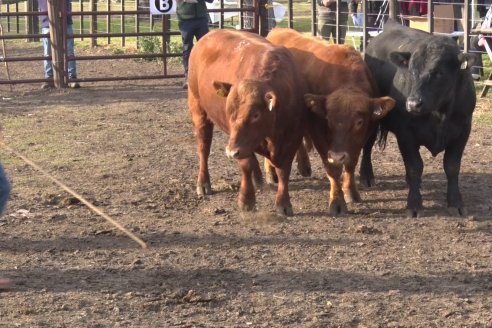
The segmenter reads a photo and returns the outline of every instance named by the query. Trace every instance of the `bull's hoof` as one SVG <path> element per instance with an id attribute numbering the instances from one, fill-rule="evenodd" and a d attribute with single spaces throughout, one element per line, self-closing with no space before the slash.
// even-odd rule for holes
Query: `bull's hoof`
<path id="1" fill-rule="evenodd" d="M 253 203 L 248 204 L 241 201 L 238 201 L 238 206 L 240 211 L 245 212 L 250 212 L 255 211 L 255 204 Z"/>
<path id="2" fill-rule="evenodd" d="M 302 165 L 299 163 L 297 167 L 298 169 L 299 174 L 303 177 L 310 177 L 312 174 L 312 170 L 310 165 Z"/>
<path id="3" fill-rule="evenodd" d="M 209 195 L 213 192 L 212 191 L 210 183 L 206 183 L 202 185 L 198 184 L 196 189 L 198 197 L 199 196 Z"/>
<path id="4" fill-rule="evenodd" d="M 463 217 L 468 215 L 468 213 L 467 209 L 463 206 L 464 207 L 448 207 L 447 210 L 449 215 L 455 217 L 459 217 L 459 216 Z"/>
<path id="5" fill-rule="evenodd" d="M 332 216 L 336 216 L 341 215 L 347 213 L 347 208 L 346 204 L 344 200 L 337 200 L 339 201 L 334 201 L 330 202 L 329 207 L 329 214 Z"/>
<path id="6" fill-rule="evenodd" d="M 349 191 L 344 193 L 344 199 L 346 203 L 357 203 L 362 202 L 362 199 L 358 191 L 352 192 Z"/>
<path id="7" fill-rule="evenodd" d="M 278 206 L 277 204 L 276 209 L 277 214 L 284 216 L 288 216 L 289 217 L 294 215 L 294 214 L 292 206 L 287 206 L 287 207 L 279 205 Z"/>
<path id="8" fill-rule="evenodd" d="M 258 176 L 260 177 L 254 176 L 253 179 L 253 184 L 256 191 L 261 191 L 264 185 L 264 183 L 263 176 Z"/>
<path id="9" fill-rule="evenodd" d="M 423 210 L 421 209 L 415 209 L 407 208 L 406 210 L 406 214 L 407 218 L 418 218 L 422 217 L 423 213 Z"/>
<path id="10" fill-rule="evenodd" d="M 365 187 L 371 187 L 375 186 L 375 179 L 374 177 L 370 178 L 364 177 L 365 176 L 360 176 L 359 180 L 360 184 L 361 185 Z"/>
<path id="11" fill-rule="evenodd" d="M 278 178 L 275 172 L 275 171 L 271 170 L 273 171 L 268 172 L 265 174 L 266 178 L 266 180 L 267 184 L 271 185 L 279 183 L 278 182 Z"/>

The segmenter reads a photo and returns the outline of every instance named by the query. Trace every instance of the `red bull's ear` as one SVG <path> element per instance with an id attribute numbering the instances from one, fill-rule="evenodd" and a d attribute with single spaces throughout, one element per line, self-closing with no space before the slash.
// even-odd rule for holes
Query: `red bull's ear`
<path id="1" fill-rule="evenodd" d="M 216 91 L 216 94 L 221 97 L 227 97 L 229 93 L 232 86 L 232 84 L 224 82 L 217 81 L 213 81 L 213 86 Z"/>
<path id="2" fill-rule="evenodd" d="M 276 97 L 274 93 L 270 91 L 265 93 L 265 100 L 267 104 L 269 111 L 271 111 L 275 108 L 276 104 Z"/>
<path id="3" fill-rule="evenodd" d="M 395 100 L 393 98 L 385 96 L 385 97 L 378 98 L 374 99 L 374 105 L 373 103 L 374 108 L 373 113 L 373 120 L 379 120 L 386 116 L 390 110 L 392 110 L 396 104 Z"/>
<path id="4" fill-rule="evenodd" d="M 325 106 L 326 97 L 322 95 L 309 94 L 305 94 L 304 96 L 305 102 L 308 108 L 314 113 L 324 118 L 325 118 L 326 115 Z"/>

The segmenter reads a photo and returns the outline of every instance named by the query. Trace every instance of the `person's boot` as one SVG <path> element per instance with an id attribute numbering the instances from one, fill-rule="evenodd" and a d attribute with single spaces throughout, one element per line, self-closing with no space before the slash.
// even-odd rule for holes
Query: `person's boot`
<path id="1" fill-rule="evenodd" d="M 55 87 L 54 82 L 53 80 L 49 80 L 47 81 L 42 83 L 41 88 L 42 89 L 47 90 L 45 89 L 50 89 Z"/>

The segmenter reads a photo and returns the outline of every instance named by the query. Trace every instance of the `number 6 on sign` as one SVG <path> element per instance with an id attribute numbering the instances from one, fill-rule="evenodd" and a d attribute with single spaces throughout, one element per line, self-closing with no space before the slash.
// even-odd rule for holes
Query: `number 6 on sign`
<path id="1" fill-rule="evenodd" d="M 150 6 L 150 13 L 154 15 L 173 14 L 177 13 L 176 12 L 176 1 L 178 0 L 151 0 L 150 2 L 149 0 Z"/>

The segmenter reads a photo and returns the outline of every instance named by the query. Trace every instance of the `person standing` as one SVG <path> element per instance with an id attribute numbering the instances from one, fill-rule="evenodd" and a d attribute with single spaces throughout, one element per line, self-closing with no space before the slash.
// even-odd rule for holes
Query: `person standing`
<path id="1" fill-rule="evenodd" d="M 72 9 L 70 0 L 65 0 L 65 8 L 67 12 L 67 52 L 68 56 L 74 56 L 74 46 L 73 31 Z M 51 44 L 49 35 L 50 31 L 49 26 L 49 19 L 47 15 L 40 15 L 42 34 L 48 34 L 47 37 L 42 38 L 43 48 L 45 58 L 51 58 Z M 46 59 L 44 62 L 44 72 L 45 78 L 49 80 L 49 81 L 42 84 L 42 89 L 54 88 L 53 75 L 52 59 Z M 68 75 L 69 79 L 77 79 L 76 64 L 75 60 L 68 60 Z M 38 0 L 38 10 L 41 12 L 48 12 L 48 5 L 47 0 Z M 67 85 L 71 88 L 78 88 L 81 86 L 76 82 L 72 82 Z"/>
<path id="2" fill-rule="evenodd" d="M 213 0 L 178 0 L 176 13 L 178 18 L 178 26 L 182 37 L 183 47 L 183 63 L 185 74 L 185 80 L 183 84 L 184 89 L 188 88 L 187 78 L 188 74 L 188 66 L 189 58 L 194 42 L 194 38 L 198 40 L 205 35 L 209 31 L 208 24 L 209 20 L 207 7 L 205 2 L 213 3 Z"/>
<path id="3" fill-rule="evenodd" d="M 337 0 L 316 0 L 319 7 L 318 20 L 318 32 L 321 38 L 328 41 L 332 38 L 334 43 L 339 44 L 344 44 L 348 21 L 349 11 L 349 1 L 350 3 L 350 12 L 356 15 L 357 9 L 357 0 L 340 0 L 340 8 L 338 8 L 339 14 L 339 36 L 337 36 L 337 28 L 336 24 L 337 10 Z"/>
<path id="4" fill-rule="evenodd" d="M 10 185 L 3 169 L 2 165 L 0 163 L 0 216 L 1 216 L 6 205 L 10 192 Z M 0 289 L 6 288 L 10 286 L 10 279 L 0 277 Z"/>
<path id="5" fill-rule="evenodd" d="M 10 190 L 10 185 L 6 176 L 3 168 L 1 164 L 0 165 L 0 217 L 5 207 L 9 196 Z"/>

